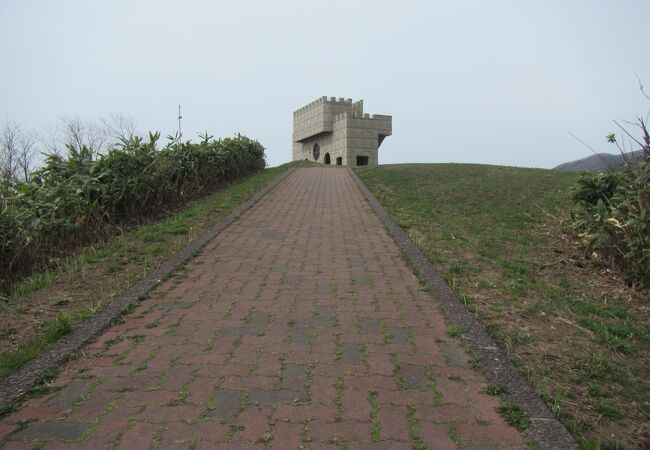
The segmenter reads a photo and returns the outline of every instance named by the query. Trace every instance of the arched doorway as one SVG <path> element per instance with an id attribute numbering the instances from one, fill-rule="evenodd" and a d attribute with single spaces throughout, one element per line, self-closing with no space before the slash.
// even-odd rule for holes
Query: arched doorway
<path id="1" fill-rule="evenodd" d="M 328 165 L 331 164 L 331 160 L 329 152 L 324 155 L 324 163 Z"/>
<path id="2" fill-rule="evenodd" d="M 318 161 L 320 153 L 320 147 L 318 143 L 315 143 L 312 151 L 313 157 L 315 161 Z"/>

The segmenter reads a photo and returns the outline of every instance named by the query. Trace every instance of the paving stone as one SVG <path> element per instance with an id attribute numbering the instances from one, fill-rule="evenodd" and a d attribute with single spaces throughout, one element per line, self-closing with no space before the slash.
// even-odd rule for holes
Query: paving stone
<path id="1" fill-rule="evenodd" d="M 75 378 L 67 385 L 60 390 L 57 396 L 51 399 L 47 404 L 65 407 L 70 407 L 82 400 L 88 393 L 94 382 L 95 381 L 92 379 Z"/>
<path id="2" fill-rule="evenodd" d="M 129 424 L 130 417 L 133 417 L 141 411 L 142 407 L 126 407 L 122 404 L 118 404 L 110 411 L 103 415 L 101 419 L 90 435 L 85 438 L 84 442 L 91 442 L 95 445 L 106 444 L 111 444 L 122 434 L 127 431 Z"/>
<path id="3" fill-rule="evenodd" d="M 179 442 L 173 441 L 162 440 L 156 445 L 156 450 L 181 450 L 194 449 L 195 447 L 192 442 L 184 441 Z"/>
<path id="4" fill-rule="evenodd" d="M 428 379 L 426 374 L 427 370 L 425 366 L 405 365 L 400 367 L 399 373 L 404 381 L 404 387 L 407 389 L 413 389 L 426 390 L 428 386 Z"/>
<path id="5" fill-rule="evenodd" d="M 364 441 L 369 442 L 371 438 L 371 427 L 370 423 L 364 423 L 352 420 L 347 420 L 338 422 L 327 422 L 315 421 L 311 423 L 309 433 L 312 439 L 325 442 L 335 440 L 341 441 L 343 440 Z"/>
<path id="6" fill-rule="evenodd" d="M 442 353 L 448 362 L 450 366 L 455 367 L 470 368 L 469 360 L 469 356 L 465 350 L 461 347 L 456 345 L 442 345 L 441 348 Z"/>
<path id="7" fill-rule="evenodd" d="M 153 441 L 155 433 L 159 430 L 159 426 L 147 423 L 138 422 L 122 436 L 118 449 L 121 450 L 144 449 L 148 449 Z"/>
<path id="8" fill-rule="evenodd" d="M 282 373 L 282 387 L 286 389 L 301 389 L 308 380 L 309 370 L 309 365 L 291 364 L 287 364 L 284 369 Z"/>
<path id="9" fill-rule="evenodd" d="M 213 422 L 208 422 L 192 423 L 175 421 L 167 424 L 166 429 L 162 435 L 162 439 L 174 442 L 186 442 L 196 441 L 201 446 L 210 442 L 221 441 L 225 441 L 230 430 L 230 426 L 225 424 L 221 424 Z"/>
<path id="10" fill-rule="evenodd" d="M 242 395 L 242 391 L 234 390 L 221 390 L 216 393 L 214 400 L 214 408 L 207 413 L 207 417 L 214 418 L 224 422 L 231 422 L 239 414 Z"/>
<path id="11" fill-rule="evenodd" d="M 464 440 L 464 447 L 473 449 L 486 448 L 525 448 L 525 442 L 520 433 L 512 427 L 501 425 L 461 424 L 456 425 L 456 431 L 461 439 Z"/>
<path id="12" fill-rule="evenodd" d="M 78 439 L 90 426 L 90 424 L 82 422 L 66 421 L 61 422 L 31 422 L 22 430 L 15 433 L 12 437 L 15 440 L 21 440 L 25 441 L 53 439 L 58 440 L 71 440 Z"/>
<path id="13" fill-rule="evenodd" d="M 409 443 L 388 440 L 384 440 L 380 442 L 373 442 L 371 443 L 354 441 L 349 443 L 346 447 L 349 450 L 409 450 L 413 449 L 413 445 Z M 434 444 L 426 448 L 439 449 Z"/>
<path id="14" fill-rule="evenodd" d="M 429 448 L 433 448 L 443 450 L 457 450 L 457 446 L 450 437 L 449 425 L 445 424 L 436 424 L 424 422 L 420 422 L 420 437 L 423 443 Z"/>
<path id="15" fill-rule="evenodd" d="M 301 442 L 301 434 L 304 428 L 302 425 L 281 422 L 276 425 L 272 435 L 271 449 L 296 449 L 300 448 Z"/>
<path id="16" fill-rule="evenodd" d="M 253 389 L 248 392 L 247 402 L 250 403 L 268 406 L 288 402 L 293 402 L 301 398 L 303 391 L 295 391 L 287 389 L 273 390 Z"/>
<path id="17" fill-rule="evenodd" d="M 255 442 L 261 439 L 270 429 L 269 418 L 271 412 L 271 408 L 267 407 L 254 406 L 248 408 L 240 414 L 237 420 L 238 427 L 244 427 L 237 435 L 237 439 L 245 440 L 251 442 Z"/>
<path id="18" fill-rule="evenodd" d="M 381 321 L 379 319 L 367 317 L 359 319 L 359 327 L 362 333 L 366 334 L 370 334 L 381 335 L 382 333 Z"/>
<path id="19" fill-rule="evenodd" d="M 391 337 L 391 341 L 394 342 L 403 343 L 408 342 L 409 338 L 407 331 L 404 327 L 393 325 L 387 325 L 387 332 Z"/>
<path id="20" fill-rule="evenodd" d="M 201 407 L 197 407 L 193 405 L 185 404 L 159 406 L 153 405 L 146 406 L 137 416 L 142 420 L 154 423 L 161 423 L 175 420 L 194 421 L 198 420 L 201 416 L 205 409 Z"/>
<path id="21" fill-rule="evenodd" d="M 402 441 L 409 441 L 410 437 L 410 427 L 406 418 L 406 407 L 389 405 L 381 405 L 378 414 L 378 418 L 382 425 L 381 433 L 380 434 L 383 439 Z"/>
<path id="22" fill-rule="evenodd" d="M 242 328 L 246 329 L 248 334 L 261 335 L 265 332 L 270 320 L 270 314 L 256 311 L 251 314 L 250 321 Z"/>
<path id="23" fill-rule="evenodd" d="M 305 344 L 309 345 L 312 339 L 311 336 L 311 327 L 304 325 L 296 325 L 292 328 L 292 332 L 290 334 L 292 342 L 298 344 Z"/>
<path id="24" fill-rule="evenodd" d="M 344 343 L 341 345 L 342 355 L 340 361 L 343 363 L 347 363 L 358 364 L 363 363 L 365 357 L 363 349 L 363 345 L 359 344 L 349 343 Z"/>

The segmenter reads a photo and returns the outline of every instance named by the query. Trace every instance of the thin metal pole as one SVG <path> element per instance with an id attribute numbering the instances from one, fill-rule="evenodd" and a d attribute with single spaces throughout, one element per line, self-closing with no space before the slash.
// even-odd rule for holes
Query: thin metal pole
<path id="1" fill-rule="evenodd" d="M 180 140 L 182 136 L 181 127 L 181 118 L 182 120 L 181 111 L 181 107 L 182 106 L 178 105 L 178 132 L 179 140 Z"/>

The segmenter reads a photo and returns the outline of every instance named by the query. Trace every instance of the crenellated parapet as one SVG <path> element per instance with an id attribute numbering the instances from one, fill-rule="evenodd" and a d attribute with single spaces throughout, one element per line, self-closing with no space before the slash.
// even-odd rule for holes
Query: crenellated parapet
<path id="1" fill-rule="evenodd" d="M 330 104 L 347 105 L 352 105 L 352 98 L 340 98 L 323 96 L 319 98 L 293 112 L 294 117 L 318 107 L 326 103 Z"/>
<path id="2" fill-rule="evenodd" d="M 393 116 L 374 114 L 370 114 L 366 113 L 360 114 L 356 112 L 346 112 L 335 115 L 333 119 L 334 122 L 347 118 L 352 118 L 365 119 L 379 121 L 383 120 L 384 121 L 391 121 Z"/>

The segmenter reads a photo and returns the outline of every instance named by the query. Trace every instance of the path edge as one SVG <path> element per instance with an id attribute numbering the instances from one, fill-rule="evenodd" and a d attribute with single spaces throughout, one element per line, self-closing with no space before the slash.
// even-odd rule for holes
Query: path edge
<path id="1" fill-rule="evenodd" d="M 491 383 L 499 383 L 509 390 L 503 397 L 510 405 L 517 406 L 530 417 L 530 425 L 524 430 L 541 449 L 579 449 L 578 445 L 560 421 L 555 417 L 530 384 L 516 369 L 509 360 L 506 355 L 473 314 L 467 310 L 444 279 L 433 267 L 419 249 L 376 198 L 353 170 L 347 168 L 356 185 L 391 236 L 415 270 L 419 278 L 430 290 L 431 295 L 437 300 L 449 322 L 467 327 L 468 331 L 462 335 L 462 340 L 481 364 L 481 368 Z"/>
<path id="2" fill-rule="evenodd" d="M 85 321 L 69 334 L 50 345 L 46 350 L 33 360 L 23 366 L 16 372 L 0 380 L 0 406 L 8 406 L 14 403 L 33 386 L 37 383 L 44 372 L 58 369 L 71 359 L 82 347 L 95 339 L 109 327 L 113 321 L 120 318 L 125 310 L 138 304 L 167 277 L 175 271 L 179 265 L 187 262 L 199 253 L 203 247 L 276 187 L 297 169 L 292 168 L 274 179 L 271 183 L 235 208 L 230 214 L 216 223 L 169 259 L 165 261 L 143 279 L 115 299 L 100 313 Z"/>

